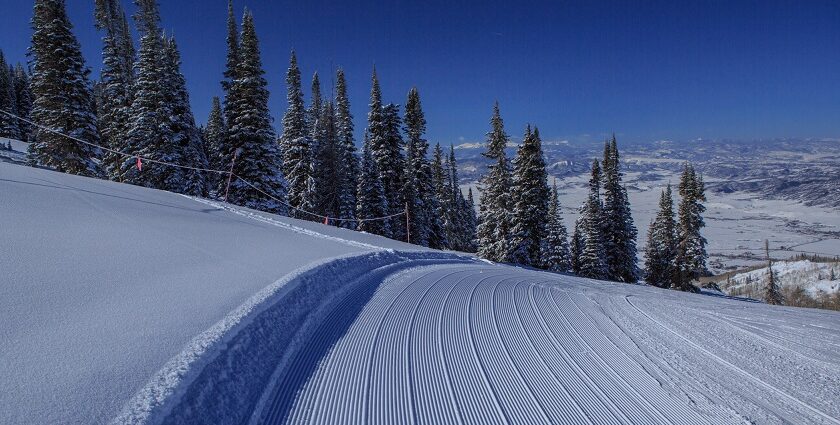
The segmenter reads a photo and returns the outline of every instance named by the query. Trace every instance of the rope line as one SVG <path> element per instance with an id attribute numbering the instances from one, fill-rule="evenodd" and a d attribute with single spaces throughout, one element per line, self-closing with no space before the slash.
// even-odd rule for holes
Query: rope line
<path id="1" fill-rule="evenodd" d="M 352 222 L 361 223 L 371 221 L 380 221 L 407 214 L 407 212 L 401 212 L 385 216 L 369 218 L 352 218 L 354 219 L 330 217 L 296 207 L 266 192 L 247 180 L 230 171 L 220 170 L 182 165 L 158 160 L 137 154 L 132 154 L 120 151 L 86 141 L 76 137 L 68 135 L 56 130 L 34 122 L 7 111 L 0 109 L 0 113 L 22 121 L 34 126 L 42 130 L 53 133 L 77 142 L 109 152 L 131 158 L 138 158 L 144 161 L 161 165 L 198 171 L 209 172 L 225 175 L 229 175 L 238 179 L 253 189 L 265 196 L 283 205 L 292 210 L 300 212 L 321 219 L 330 220 L 336 222 Z"/>

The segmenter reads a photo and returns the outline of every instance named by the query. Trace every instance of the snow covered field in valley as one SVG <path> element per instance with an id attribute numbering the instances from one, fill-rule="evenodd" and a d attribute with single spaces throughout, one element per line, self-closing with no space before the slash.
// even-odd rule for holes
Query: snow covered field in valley
<path id="1" fill-rule="evenodd" d="M 72 176 L 0 162 L 0 383 L 0 423 L 416 423 L 681 423 L 840 424 L 840 313 L 766 305 L 711 295 L 695 295 L 635 285 L 615 284 L 491 264 L 455 254 L 433 252 L 386 239 L 138 187 Z"/>

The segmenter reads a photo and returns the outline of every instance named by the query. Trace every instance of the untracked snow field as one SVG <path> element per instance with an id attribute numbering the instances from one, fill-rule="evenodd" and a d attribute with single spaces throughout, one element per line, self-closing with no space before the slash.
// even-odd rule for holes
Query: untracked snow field
<path id="1" fill-rule="evenodd" d="M 374 236 L 271 215 L 159 191 L 0 163 L 0 416 L 0 424 L 84 423 L 179 424 L 381 423 L 734 424 L 840 424 L 840 312 L 770 306 L 721 296 L 688 294 L 637 285 L 614 284 L 487 263 L 466 256 L 429 251 Z"/>

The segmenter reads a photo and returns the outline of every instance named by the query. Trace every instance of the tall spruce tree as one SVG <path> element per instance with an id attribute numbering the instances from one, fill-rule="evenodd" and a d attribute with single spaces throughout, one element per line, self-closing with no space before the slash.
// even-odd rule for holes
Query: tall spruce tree
<path id="1" fill-rule="evenodd" d="M 583 221 L 581 216 L 575 221 L 575 225 L 573 231 L 572 236 L 569 242 L 570 250 L 570 263 L 571 271 L 576 274 L 580 274 L 581 268 L 581 255 L 584 249 L 584 243 L 582 225 Z"/>
<path id="2" fill-rule="evenodd" d="M 377 149 L 372 151 L 374 157 L 377 161 L 380 168 L 380 174 L 386 183 L 384 186 L 390 214 L 398 214 L 405 211 L 406 206 L 402 199 L 402 179 L 405 160 L 403 155 L 404 141 L 401 133 L 402 121 L 400 115 L 400 106 L 390 102 L 383 107 L 384 133 L 384 144 Z M 392 238 L 403 241 L 406 237 L 406 225 L 405 218 L 397 216 L 393 218 L 389 224 Z"/>
<path id="3" fill-rule="evenodd" d="M 153 0 L 135 0 L 138 9 L 134 17 L 137 23 L 140 39 L 138 57 L 135 67 L 134 97 L 131 105 L 129 127 L 123 151 L 132 154 L 141 155 L 158 161 L 177 162 L 173 157 L 172 147 L 169 142 L 171 134 L 169 126 L 166 122 L 171 115 L 164 93 L 169 89 L 163 86 L 165 61 L 164 54 L 164 40 L 160 26 L 160 16 L 157 2 Z M 135 167 L 135 158 L 123 157 L 118 160 L 115 179 L 143 186 L 172 190 L 178 182 L 180 170 L 158 164 L 153 168 L 149 168 L 149 163 L 142 171 Z"/>
<path id="4" fill-rule="evenodd" d="M 239 51 L 240 47 L 238 29 L 234 13 L 233 0 L 228 0 L 227 30 L 226 41 L 227 46 L 226 59 L 226 68 L 223 74 L 224 78 L 221 84 L 225 94 L 225 110 L 229 110 L 229 105 L 228 100 L 231 88 L 237 77 L 236 73 L 240 63 Z M 224 118 L 229 122 L 231 118 L 229 115 Z"/>
<path id="5" fill-rule="evenodd" d="M 547 184 L 547 176 L 539 132 L 535 127 L 533 133 L 528 125 L 522 145 L 518 149 L 517 155 L 513 162 L 514 187 L 513 192 L 514 196 L 512 228 L 512 245 L 511 258 L 514 263 L 539 267 L 544 267 L 540 256 L 542 242 L 545 238 L 547 233 L 546 224 L 549 209 L 550 191 Z"/>
<path id="6" fill-rule="evenodd" d="M 366 132 L 360 173 L 357 192 L 357 208 L 358 230 L 379 235 L 386 236 L 390 233 L 387 220 L 369 220 L 387 215 L 388 207 L 377 164 L 370 151 L 371 144 L 368 132 Z"/>
<path id="7" fill-rule="evenodd" d="M 578 257 L 578 274 L 583 277 L 598 279 L 605 279 L 608 275 L 607 265 L 604 259 L 606 255 L 603 240 L 603 227 L 602 206 L 600 198 L 601 169 L 596 159 L 592 164 L 589 195 L 581 210 L 580 222 L 576 232 L 582 240 Z"/>
<path id="8" fill-rule="evenodd" d="M 268 106 L 269 94 L 262 64 L 260 51 L 252 14 L 246 10 L 242 23 L 241 41 L 238 58 L 239 62 L 235 70 L 236 78 L 230 86 L 226 108 L 228 133 L 227 142 L 223 145 L 222 152 L 223 164 L 234 164 L 233 171 L 237 177 L 231 180 L 228 202 L 270 212 L 285 213 L 286 184 L 281 169 L 281 158 Z M 227 180 L 221 179 L 218 190 L 220 194 L 225 194 Z"/>
<path id="9" fill-rule="evenodd" d="M 448 203 L 451 196 L 451 184 L 447 176 L 447 170 L 444 165 L 443 153 L 439 144 L 436 144 L 433 152 L 431 166 L 431 183 L 433 191 L 433 197 L 435 204 L 432 214 L 437 218 L 437 225 L 432 231 L 432 235 L 435 243 L 430 245 L 436 248 L 454 248 L 452 241 L 448 240 L 449 234 L 448 229 L 452 228 L 451 217 L 448 210 Z"/>
<path id="10" fill-rule="evenodd" d="M 228 170 L 230 165 L 225 163 L 223 154 L 228 132 L 220 99 L 214 96 L 212 100 L 211 108 L 203 134 L 206 147 L 205 151 L 207 156 L 209 167 L 215 170 Z M 208 175 L 208 184 L 217 189 L 219 183 L 226 175 L 212 173 Z"/>
<path id="11" fill-rule="evenodd" d="M 2 51 L 0 51 L 0 110 L 15 115 L 20 115 L 17 106 L 18 103 L 15 88 L 14 75 L 6 61 Z M 21 139 L 19 120 L 12 116 L 5 114 L 0 114 L 0 137 L 4 137 L 12 139 Z"/>
<path id="12" fill-rule="evenodd" d="M 335 119 L 337 146 L 337 155 L 339 159 L 339 174 L 334 178 L 339 206 L 338 217 L 344 221 L 339 222 L 340 226 L 352 229 L 357 225 L 351 220 L 355 219 L 357 182 L 359 177 L 359 167 L 355 143 L 353 118 L 351 113 L 344 71 L 338 68 L 336 76 Z"/>
<path id="13" fill-rule="evenodd" d="M 487 136 L 487 150 L 483 155 L 490 160 L 487 173 L 481 178 L 480 184 L 483 190 L 480 196 L 480 223 L 477 229 L 478 255 L 483 258 L 498 262 L 506 262 L 509 258 L 509 246 L 511 226 L 511 205 L 510 192 L 512 184 L 510 168 L 505 152 L 508 141 L 508 136 L 505 132 L 498 102 L 494 106 L 491 122 L 491 129 Z"/>
<path id="14" fill-rule="evenodd" d="M 767 285 L 765 290 L 764 299 L 767 304 L 776 305 L 781 305 L 784 303 L 784 299 L 779 288 L 773 269 L 773 263 L 769 253 L 769 241 L 765 239 L 765 247 L 766 257 L 768 264 L 768 278 Z"/>
<path id="15" fill-rule="evenodd" d="M 88 77 L 89 73 L 84 61 L 78 41 L 72 32 L 72 26 L 67 15 L 64 0 L 35 0 L 33 21 L 33 32 L 30 50 L 33 72 L 30 84 L 33 98 L 32 120 L 37 124 L 88 142 L 98 144 L 99 140 L 91 85 Z M 94 158 L 100 154 L 99 150 L 70 139 L 64 136 L 40 129 L 35 129 L 35 141 L 29 148 L 30 160 L 35 163 L 51 167 L 63 172 L 91 176 L 101 176 L 101 170 Z"/>
<path id="16" fill-rule="evenodd" d="M 29 119 L 32 107 L 32 98 L 30 90 L 30 78 L 28 73 L 20 63 L 17 63 L 14 69 L 14 83 L 15 97 L 17 101 L 16 109 L 19 116 Z M 29 141 L 32 130 L 30 123 L 22 121 L 18 121 L 20 136 L 23 141 Z"/>
<path id="17" fill-rule="evenodd" d="M 439 222 L 440 218 L 435 215 L 435 206 L 433 202 L 436 198 L 432 184 L 432 170 L 428 158 L 428 143 L 424 137 L 426 122 L 422 108 L 419 93 L 416 88 L 412 88 L 408 94 L 405 109 L 405 115 L 404 129 L 406 136 L 406 153 L 402 192 L 403 202 L 407 205 L 410 225 L 409 229 L 411 242 L 423 246 L 430 246 L 434 226 L 440 226 Z"/>
<path id="18" fill-rule="evenodd" d="M 342 168 L 340 150 L 338 140 L 338 131 L 335 119 L 335 108 L 332 101 L 328 101 L 321 104 L 321 114 L 317 121 L 318 133 L 318 143 L 316 144 L 314 176 L 317 195 L 316 200 L 316 208 L 319 213 L 330 218 L 336 219 L 341 217 L 340 183 L 336 185 L 336 179 L 341 180 Z M 330 224 L 341 224 L 335 221 Z"/>
<path id="19" fill-rule="evenodd" d="M 464 208 L 466 220 L 466 238 L 467 244 L 463 251 L 475 253 L 477 250 L 477 232 L 478 220 L 472 186 L 468 190 L 468 196 L 464 204 Z"/>
<path id="20" fill-rule="evenodd" d="M 102 53 L 103 63 L 100 79 L 101 100 L 97 106 L 99 125 L 104 145 L 118 151 L 124 151 L 129 129 L 131 108 L 133 97 L 135 51 L 126 16 L 118 0 L 95 0 L 95 17 L 97 29 L 104 32 Z M 121 155 L 106 151 L 103 157 L 103 167 L 110 178 L 115 179 L 119 177 Z"/>
<path id="21" fill-rule="evenodd" d="M 695 287 L 690 282 L 707 272 L 706 265 L 707 255 L 705 250 L 706 240 L 701 233 L 704 223 L 702 213 L 706 210 L 702 203 L 705 199 L 705 190 L 702 178 L 698 176 L 690 163 L 686 163 L 680 180 L 679 189 L 681 199 L 678 211 L 678 242 L 676 262 L 676 280 L 671 284 L 674 288 L 686 291 L 697 291 Z"/>
<path id="22" fill-rule="evenodd" d="M 605 261 L 608 269 L 607 279 L 622 282 L 633 283 L 638 280 L 638 268 L 636 262 L 637 249 L 636 244 L 637 231 L 632 218 L 630 205 L 626 189 L 622 184 L 622 173 L 620 169 L 620 160 L 615 135 L 612 139 L 606 143 L 603 164 L 603 213 L 604 231 L 603 238 L 606 255 Z"/>
<path id="23" fill-rule="evenodd" d="M 677 242 L 676 223 L 674 217 L 672 192 L 670 183 L 661 194 L 658 213 L 651 223 L 648 232 L 648 239 L 645 251 L 645 281 L 649 284 L 666 288 L 670 286 L 675 276 L 675 264 L 677 252 Z"/>
<path id="24" fill-rule="evenodd" d="M 301 85 L 301 75 L 298 66 L 295 51 L 291 55 L 289 68 L 287 72 L 286 80 L 288 92 L 287 97 L 288 106 L 283 119 L 283 133 L 280 144 L 285 149 L 283 153 L 283 170 L 288 182 L 288 202 L 294 209 L 289 213 L 293 217 L 312 220 L 316 218 L 303 211 L 314 211 L 316 201 L 312 145 L 312 141 L 307 131 L 307 112 L 305 107 Z"/>
<path id="25" fill-rule="evenodd" d="M 458 183 L 457 165 L 454 153 L 454 148 L 450 144 L 450 151 L 444 163 L 445 177 L 443 183 L 444 187 L 440 196 L 443 204 L 443 211 L 444 217 L 442 221 L 445 234 L 450 247 L 455 250 L 463 250 L 464 241 L 463 226 L 463 222 L 461 214 L 462 206 L 461 202 L 462 197 Z"/>
<path id="26" fill-rule="evenodd" d="M 169 105 L 168 109 L 172 113 L 166 120 L 170 128 L 171 138 L 168 142 L 173 146 L 180 165 L 192 168 L 181 168 L 179 174 L 180 181 L 175 184 L 175 190 L 181 193 L 206 196 L 207 192 L 206 177 L 205 172 L 193 168 L 207 169 L 208 163 L 204 151 L 200 133 L 196 124 L 191 108 L 185 79 L 180 70 L 181 61 L 175 38 L 170 36 L 164 40 L 163 82 L 167 89 L 164 93 L 164 103 Z"/>
<path id="27" fill-rule="evenodd" d="M 542 253 L 543 265 L 547 270 L 555 272 L 568 272 L 571 268 L 571 262 L 568 238 L 568 233 L 563 221 L 556 181 L 555 180 L 552 190 L 549 205 L 547 229 L 547 233 L 545 241 L 542 245 Z"/>

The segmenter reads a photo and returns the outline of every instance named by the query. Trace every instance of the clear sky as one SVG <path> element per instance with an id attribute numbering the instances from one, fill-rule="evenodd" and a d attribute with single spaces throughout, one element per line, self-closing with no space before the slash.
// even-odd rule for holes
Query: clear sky
<path id="1" fill-rule="evenodd" d="M 253 10 L 272 96 L 270 103 L 277 127 L 285 109 L 285 73 L 291 48 L 296 49 L 306 84 L 316 69 L 329 87 L 333 67 L 342 66 L 347 73 L 357 130 L 363 129 L 370 88 L 370 71 L 375 62 L 386 102 L 404 103 L 409 87 L 419 87 L 428 123 L 428 138 L 435 143 L 484 140 L 493 101 L 499 99 L 509 133 L 520 137 L 526 123 L 538 124 L 544 139 L 598 139 L 614 131 L 626 140 L 715 138 L 840 137 L 840 0 L 772 0 L 506 1 L 398 0 L 374 1 L 298 0 L 293 1 L 235 0 L 238 16 L 244 6 Z M 219 95 L 225 52 L 226 0 L 161 0 L 163 26 L 177 37 L 197 121 L 205 122 L 212 95 Z M 22 61 L 30 39 L 31 0 L 0 0 L 0 47 L 12 61 Z M 101 61 L 100 36 L 93 27 L 93 0 L 67 0 L 68 9 L 89 65 L 97 75 Z M 130 14 L 136 9 L 128 0 L 122 0 Z"/>

